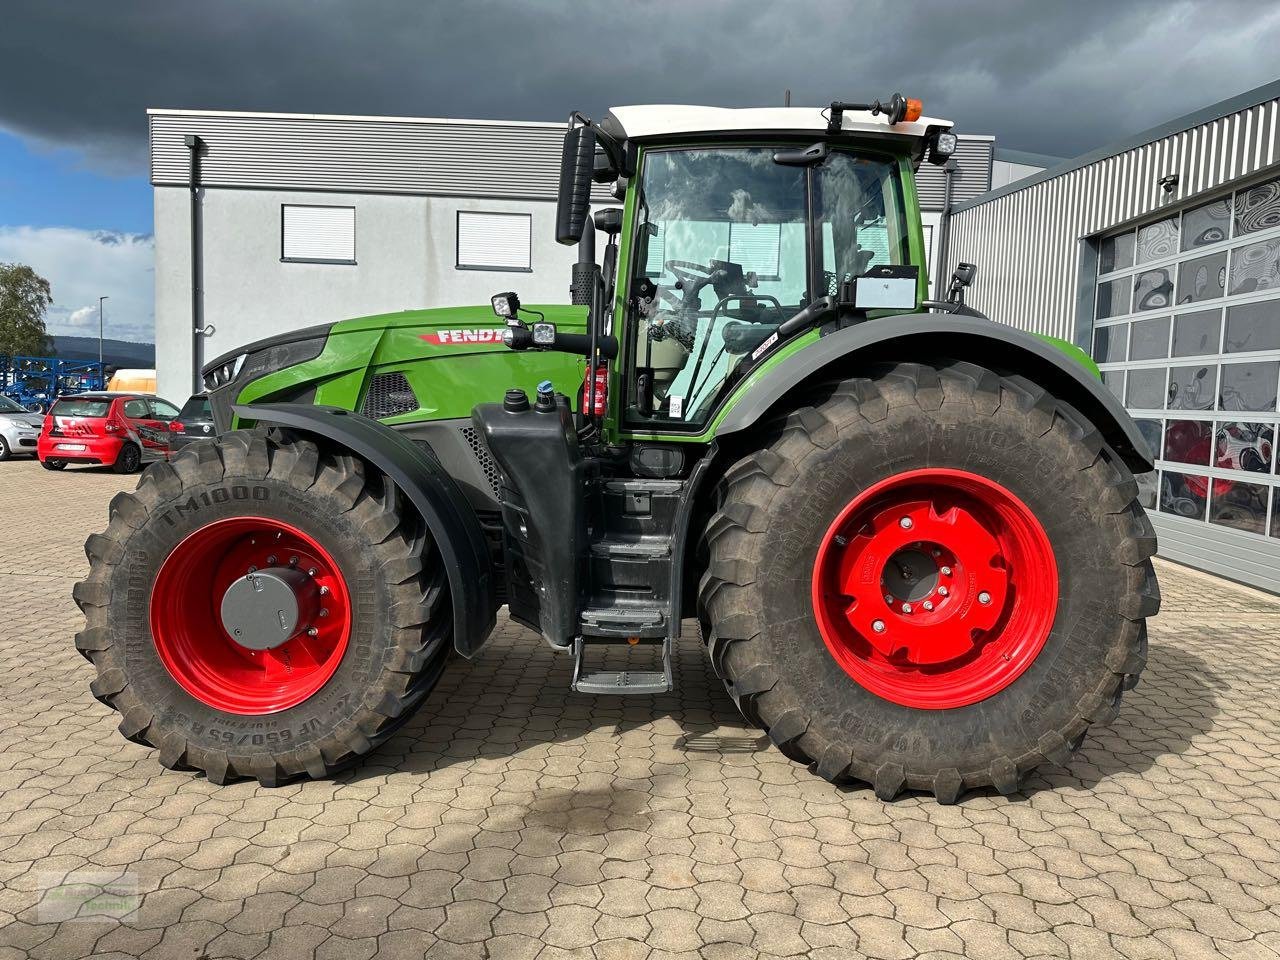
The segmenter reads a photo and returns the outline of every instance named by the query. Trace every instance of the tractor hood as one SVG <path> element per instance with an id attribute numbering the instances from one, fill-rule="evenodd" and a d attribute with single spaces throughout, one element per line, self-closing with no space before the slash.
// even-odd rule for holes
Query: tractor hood
<path id="1" fill-rule="evenodd" d="M 512 365 L 519 357 L 501 342 L 505 323 L 486 305 L 433 308 L 369 316 L 303 328 L 254 342 L 216 358 L 202 369 L 218 432 L 233 428 L 232 405 L 268 402 L 322 403 L 359 411 L 367 378 L 382 372 L 396 372 L 424 384 L 413 388 L 421 405 L 415 412 L 417 417 L 470 416 L 468 399 L 479 394 L 476 402 L 497 399 L 516 373 Z M 586 308 L 566 305 L 532 305 L 522 312 L 532 321 L 536 312 L 568 333 L 586 330 Z M 456 362 L 447 364 L 430 362 L 448 358 Z"/>

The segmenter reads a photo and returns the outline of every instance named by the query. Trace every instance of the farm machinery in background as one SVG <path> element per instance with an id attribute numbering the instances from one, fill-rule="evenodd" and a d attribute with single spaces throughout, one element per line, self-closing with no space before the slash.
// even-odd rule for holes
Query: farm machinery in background
<path id="1" fill-rule="evenodd" d="M 106 370 L 103 364 L 95 360 L 64 359 L 55 357 L 11 356 L 0 355 L 0 392 L 33 412 L 46 413 L 58 397 L 64 394 L 77 393 L 105 389 L 107 380 Z"/>

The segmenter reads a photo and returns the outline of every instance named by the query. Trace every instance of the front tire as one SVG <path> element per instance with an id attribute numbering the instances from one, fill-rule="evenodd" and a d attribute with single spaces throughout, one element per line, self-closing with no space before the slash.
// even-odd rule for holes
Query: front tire
<path id="1" fill-rule="evenodd" d="M 120 732 L 130 740 L 156 747 L 163 766 L 200 769 L 215 783 L 251 776 L 269 787 L 300 777 L 327 777 L 377 748 L 408 718 L 435 686 L 452 649 L 450 604 L 439 554 L 413 510 L 402 507 L 397 488 L 366 472 L 358 458 L 328 454 L 309 441 L 279 441 L 262 433 L 238 432 L 187 446 L 170 461 L 149 466 L 134 493 L 120 493 L 112 500 L 108 530 L 86 541 L 91 573 L 73 592 L 87 619 L 76 646 L 97 668 L 92 694 L 121 714 Z M 306 610 L 289 628 L 289 639 L 267 649 L 234 640 L 231 630 L 242 607 L 253 607 L 255 595 L 241 591 L 228 611 L 226 600 L 254 574 L 299 585 L 297 610 Z M 278 615 L 272 605 L 266 623 Z"/>
<path id="2" fill-rule="evenodd" d="M 0 436 L 0 463 L 10 459 L 11 453 L 7 440 L 2 436 Z"/>
<path id="3" fill-rule="evenodd" d="M 1077 411 L 1028 381 L 964 363 L 886 365 L 872 376 L 826 385 L 809 405 L 774 423 L 772 442 L 729 468 L 720 487 L 720 508 L 707 527 L 708 567 L 700 588 L 699 609 L 714 666 L 746 717 L 766 730 L 782 751 L 831 781 L 866 781 L 886 801 L 905 789 L 932 791 L 940 802 L 954 802 L 965 789 L 987 786 L 1011 794 L 1029 771 L 1047 762 L 1066 763 L 1092 723 L 1107 724 L 1145 663 L 1146 618 L 1158 610 L 1159 592 L 1150 561 L 1156 542 L 1129 471 Z"/>

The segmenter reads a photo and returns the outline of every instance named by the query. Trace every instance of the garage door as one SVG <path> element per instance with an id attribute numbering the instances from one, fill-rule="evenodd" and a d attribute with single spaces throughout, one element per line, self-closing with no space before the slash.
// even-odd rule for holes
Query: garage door
<path id="1" fill-rule="evenodd" d="M 1124 400 L 1158 458 L 1156 473 L 1143 478 L 1143 495 L 1157 525 L 1161 555 L 1280 592 L 1280 494 L 1275 445 L 1280 418 L 1280 180 L 1272 178 L 1100 240 L 1093 349 L 1107 385 Z"/>

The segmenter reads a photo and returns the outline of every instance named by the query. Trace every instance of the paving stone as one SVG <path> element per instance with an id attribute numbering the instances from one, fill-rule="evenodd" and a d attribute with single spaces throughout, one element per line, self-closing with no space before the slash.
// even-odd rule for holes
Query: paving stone
<path id="1" fill-rule="evenodd" d="M 116 716 L 87 693 L 93 673 L 71 641 L 83 621 L 69 594 L 84 571 L 83 538 L 104 525 L 107 501 L 135 479 L 83 468 L 50 475 L 31 461 L 1 463 L 0 527 L 29 533 L 0 541 L 0 677 L 0 960 L 12 957 L 300 958 L 428 957 L 432 960 L 587 960 L 899 957 L 1280 958 L 1280 705 L 1273 693 L 1280 679 L 1280 601 L 1164 563 L 1159 567 L 1165 612 L 1151 624 L 1148 669 L 1110 728 L 1091 731 L 1071 768 L 1039 771 L 1015 798 L 980 791 L 947 808 L 919 796 L 884 805 L 866 788 L 835 789 L 782 756 L 743 723 L 706 661 L 693 627 L 677 649 L 678 690 L 649 701 L 580 697 L 568 693 L 570 663 L 505 617 L 473 664 L 452 663 L 435 694 L 369 762 L 332 781 L 266 790 L 251 782 L 223 786 L 158 766 L 155 752 L 119 738 Z M 40 923 L 40 906 L 53 887 L 82 870 L 116 870 L 136 878 L 143 905 L 128 923 Z"/>

